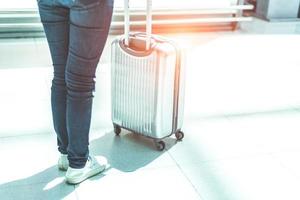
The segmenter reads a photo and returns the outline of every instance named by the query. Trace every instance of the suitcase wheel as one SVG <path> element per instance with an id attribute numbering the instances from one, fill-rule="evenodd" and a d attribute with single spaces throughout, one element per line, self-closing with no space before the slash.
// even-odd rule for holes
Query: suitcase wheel
<path id="1" fill-rule="evenodd" d="M 155 141 L 155 143 L 157 150 L 162 151 L 165 149 L 165 142 L 161 141 Z"/>
<path id="2" fill-rule="evenodd" d="M 119 136 L 121 132 L 121 127 L 117 125 L 114 125 L 114 131 L 117 136 Z"/>
<path id="3" fill-rule="evenodd" d="M 177 131 L 175 134 L 176 139 L 179 141 L 181 141 L 184 137 L 184 133 L 181 131 Z"/>

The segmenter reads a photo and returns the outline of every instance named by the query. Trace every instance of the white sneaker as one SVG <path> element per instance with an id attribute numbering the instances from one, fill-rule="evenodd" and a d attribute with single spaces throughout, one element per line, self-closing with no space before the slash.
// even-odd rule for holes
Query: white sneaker
<path id="1" fill-rule="evenodd" d="M 61 154 L 58 161 L 58 166 L 59 170 L 66 171 L 67 171 L 67 170 L 69 166 L 69 162 L 67 156 L 69 155 L 65 154 Z"/>
<path id="2" fill-rule="evenodd" d="M 71 184 L 77 184 L 91 177 L 100 173 L 106 169 L 108 163 L 106 158 L 102 156 L 92 157 L 90 155 L 86 163 L 85 167 L 78 169 L 73 168 L 69 167 L 66 173 L 66 181 Z"/>

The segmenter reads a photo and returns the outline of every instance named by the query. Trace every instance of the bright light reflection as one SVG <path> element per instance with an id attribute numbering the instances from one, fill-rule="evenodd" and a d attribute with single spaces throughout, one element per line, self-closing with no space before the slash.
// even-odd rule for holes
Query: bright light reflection
<path id="1" fill-rule="evenodd" d="M 44 191 L 49 190 L 60 184 L 64 182 L 64 177 L 58 177 L 56 178 L 50 182 L 48 183 L 47 184 L 43 189 Z"/>

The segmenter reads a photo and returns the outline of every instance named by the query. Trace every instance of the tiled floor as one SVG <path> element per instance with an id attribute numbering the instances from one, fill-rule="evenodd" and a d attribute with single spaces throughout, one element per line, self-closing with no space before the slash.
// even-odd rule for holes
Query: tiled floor
<path id="1" fill-rule="evenodd" d="M 56 169 L 57 155 L 55 137 L 52 130 L 50 104 L 51 64 L 45 39 L 0 40 L 0 155 L 1 159 L 0 172 L 0 199 L 131 199 L 182 199 L 195 200 L 265 200 L 300 199 L 300 95 L 299 90 L 300 58 L 298 54 L 300 45 L 299 23 L 267 23 L 256 19 L 253 23 L 243 25 L 241 31 L 221 33 L 203 33 L 184 35 L 169 35 L 180 44 L 186 53 L 186 96 L 184 129 L 185 135 L 183 142 L 175 142 L 174 137 L 166 139 L 167 149 L 161 153 L 155 150 L 151 140 L 125 132 L 119 138 L 113 134 L 110 119 L 110 94 L 109 45 L 107 46 L 97 72 L 97 87 L 95 96 L 90 147 L 92 153 L 96 155 L 106 155 L 111 165 L 104 173 L 76 186 L 66 185 L 63 178 L 64 174 Z"/>

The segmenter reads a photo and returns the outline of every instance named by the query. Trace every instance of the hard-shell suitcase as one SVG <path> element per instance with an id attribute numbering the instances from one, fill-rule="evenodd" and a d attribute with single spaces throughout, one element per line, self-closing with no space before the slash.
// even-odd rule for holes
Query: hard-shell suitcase
<path id="1" fill-rule="evenodd" d="M 162 151 L 165 147 L 165 143 L 161 139 L 175 134 L 177 140 L 181 140 L 185 136 L 181 130 L 183 120 L 184 90 L 184 69 L 182 64 L 181 53 L 180 49 L 172 42 L 167 39 L 157 36 L 151 34 L 151 0 L 147 0 L 147 29 L 146 33 L 129 33 L 129 15 L 128 0 L 125 0 L 125 34 L 119 37 L 112 42 L 111 78 L 112 120 L 114 127 L 114 131 L 118 136 L 123 128 L 154 139 L 157 149 Z"/>

